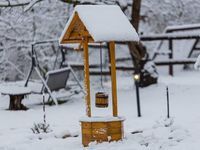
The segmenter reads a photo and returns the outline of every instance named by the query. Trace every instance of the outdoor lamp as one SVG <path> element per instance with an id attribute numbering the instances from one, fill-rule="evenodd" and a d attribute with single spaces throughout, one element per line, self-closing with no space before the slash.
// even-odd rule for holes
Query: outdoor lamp
<path id="1" fill-rule="evenodd" d="M 138 82 L 140 81 L 140 74 L 134 74 L 134 80 Z"/>
<path id="2" fill-rule="evenodd" d="M 138 117 L 141 117 L 141 113 L 140 104 L 140 99 L 139 92 L 139 88 L 140 74 L 139 73 L 135 73 L 133 76 L 135 81 L 136 92 L 136 96 L 137 108 Z"/>

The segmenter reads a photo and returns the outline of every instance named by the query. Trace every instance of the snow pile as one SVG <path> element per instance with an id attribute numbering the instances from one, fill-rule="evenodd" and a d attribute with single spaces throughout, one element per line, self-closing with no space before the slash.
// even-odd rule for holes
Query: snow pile
<path id="1" fill-rule="evenodd" d="M 31 90 L 30 89 L 26 87 L 15 86 L 11 85 L 13 86 L 0 86 L 0 93 L 4 94 L 13 95 L 30 94 L 31 92 Z"/>
<path id="2" fill-rule="evenodd" d="M 79 5 L 75 7 L 73 14 L 69 20 L 60 38 L 60 44 L 64 36 L 68 29 L 69 25 L 70 25 L 76 11 L 78 15 L 88 31 L 96 42 L 113 41 L 139 41 L 139 38 L 135 30 L 122 11 L 119 6 L 115 5 Z"/>
<path id="3" fill-rule="evenodd" d="M 196 70 L 200 70 L 200 54 L 197 59 L 195 65 L 194 63 L 194 67 Z"/>
<path id="4" fill-rule="evenodd" d="M 80 120 L 82 122 L 104 122 L 119 121 L 124 121 L 125 119 L 125 117 L 114 117 L 110 116 L 102 117 L 94 116 L 96 117 L 81 117 Z"/>

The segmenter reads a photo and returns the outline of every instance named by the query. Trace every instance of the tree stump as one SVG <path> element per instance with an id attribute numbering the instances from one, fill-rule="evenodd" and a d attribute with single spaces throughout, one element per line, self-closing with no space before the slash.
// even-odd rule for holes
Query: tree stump
<path id="1" fill-rule="evenodd" d="M 30 89 L 26 87 L 22 87 L 15 85 L 8 85 L 6 86 L 0 87 L 0 93 L 2 93 L 4 95 L 9 95 L 10 99 L 10 102 L 8 110 L 27 110 L 28 108 L 22 104 L 22 100 L 23 100 L 25 96 L 31 93 L 31 90 Z"/>
<path id="2" fill-rule="evenodd" d="M 28 108 L 22 104 L 22 100 L 24 99 L 25 95 L 10 95 L 10 99 L 9 110 L 27 110 Z"/>

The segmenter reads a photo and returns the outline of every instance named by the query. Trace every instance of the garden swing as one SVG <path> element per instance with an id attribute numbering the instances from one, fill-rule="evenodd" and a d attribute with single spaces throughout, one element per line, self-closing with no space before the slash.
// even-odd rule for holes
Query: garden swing
<path id="1" fill-rule="evenodd" d="M 95 106 L 99 108 L 104 108 L 108 107 L 108 95 L 105 90 L 103 84 L 103 73 L 102 66 L 103 68 L 102 57 L 102 43 L 100 43 L 100 73 L 102 74 L 100 74 L 101 90 L 95 94 L 95 98 L 96 102 L 95 101 Z"/>
<path id="2" fill-rule="evenodd" d="M 27 87 L 31 76 L 33 72 L 33 70 L 35 70 L 43 85 L 41 90 L 40 94 L 43 92 L 48 93 L 49 97 L 48 99 L 50 99 L 51 98 L 56 105 L 58 104 L 58 100 L 57 99 L 52 93 L 52 92 L 57 91 L 61 89 L 65 89 L 69 78 L 69 76 L 70 72 L 77 83 L 81 90 L 80 91 L 84 93 L 85 93 L 83 88 L 75 74 L 69 64 L 67 67 L 51 71 L 48 71 L 44 78 L 41 72 L 42 68 L 40 67 L 36 52 L 34 48 L 34 44 L 32 44 L 32 48 L 31 53 L 32 63 L 31 68 L 27 77 L 25 84 Z M 71 96 L 79 93 L 78 91 L 74 91 L 69 97 L 71 97 Z"/>

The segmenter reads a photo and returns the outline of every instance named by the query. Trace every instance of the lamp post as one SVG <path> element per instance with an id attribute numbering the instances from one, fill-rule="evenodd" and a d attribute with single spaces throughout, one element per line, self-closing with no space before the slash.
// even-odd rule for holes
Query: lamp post
<path id="1" fill-rule="evenodd" d="M 135 73 L 134 76 L 135 85 L 136 89 L 136 97 L 137 107 L 138 117 L 141 117 L 140 103 L 139 89 L 140 75 L 139 73 Z"/>

